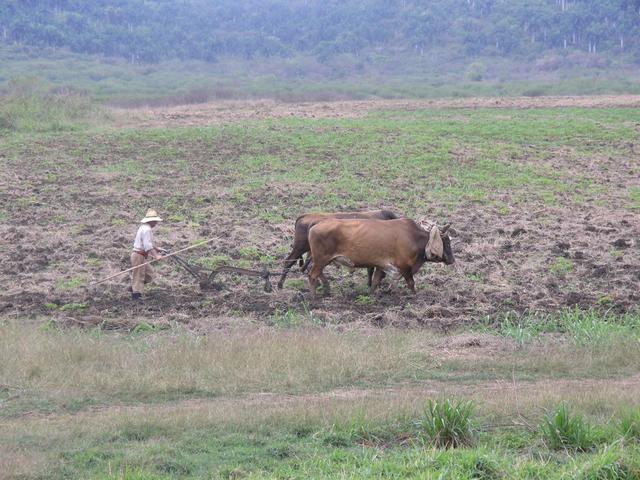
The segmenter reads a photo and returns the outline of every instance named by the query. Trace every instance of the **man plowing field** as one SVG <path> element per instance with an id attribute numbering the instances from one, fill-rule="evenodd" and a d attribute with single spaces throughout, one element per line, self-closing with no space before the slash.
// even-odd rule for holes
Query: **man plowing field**
<path id="1" fill-rule="evenodd" d="M 137 231 L 131 256 L 131 264 L 133 269 L 131 272 L 131 288 L 132 299 L 137 300 L 141 300 L 145 284 L 151 282 L 153 278 L 153 267 L 148 263 L 148 258 L 151 257 L 156 260 L 160 260 L 162 256 L 154 244 L 153 234 L 152 230 L 156 225 L 162 221 L 155 210 L 149 209 L 145 217 L 141 220 L 141 224 Z"/>
<path id="2" fill-rule="evenodd" d="M 311 251 L 311 256 L 307 256 L 307 265 L 313 256 L 314 265 L 309 275 L 310 292 L 315 296 L 316 279 L 320 278 L 328 294 L 328 283 L 322 272 L 325 266 L 331 263 L 347 266 L 352 270 L 360 267 L 368 269 L 370 286 L 372 294 L 387 273 L 398 273 L 404 277 L 408 287 L 415 293 L 413 276 L 425 262 L 442 262 L 448 265 L 455 263 L 447 226 L 441 229 L 432 224 L 428 229 L 410 219 L 402 218 L 390 211 L 354 212 L 327 214 L 308 214 L 297 218 L 293 251 L 284 261 L 284 270 L 279 272 L 271 271 L 264 264 L 260 270 L 255 270 L 227 265 L 212 269 L 190 262 L 178 254 L 220 239 L 212 238 L 171 252 L 157 247 L 154 242 L 152 229 L 162 221 L 155 210 L 149 210 L 137 232 L 131 256 L 132 267 L 89 285 L 96 285 L 126 273 L 131 273 L 131 292 L 133 300 L 141 300 L 145 284 L 153 280 L 153 270 L 150 264 L 168 258 L 198 280 L 201 289 L 220 288 L 212 282 L 219 273 L 230 273 L 258 277 L 264 279 L 264 291 L 272 292 L 270 280 L 271 276 L 280 276 L 280 287 L 292 265 L 299 259 L 304 271 L 302 255 Z M 315 238 L 315 255 L 313 238 Z"/>

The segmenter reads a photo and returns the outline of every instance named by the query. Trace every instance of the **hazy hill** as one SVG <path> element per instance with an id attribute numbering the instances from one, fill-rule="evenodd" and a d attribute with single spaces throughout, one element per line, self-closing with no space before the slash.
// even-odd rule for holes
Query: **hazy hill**
<path id="1" fill-rule="evenodd" d="M 451 56 L 489 55 L 506 57 L 539 56 L 551 50 L 560 54 L 576 51 L 594 55 L 602 53 L 605 58 L 622 57 L 632 62 L 640 62 L 640 0 L 296 0 L 91 0 L 4 0 L 0 5 L 0 41 L 9 44 L 68 48 L 74 52 L 124 57 L 131 63 L 152 63 L 170 59 L 195 59 L 213 62 L 221 56 L 233 56 L 245 59 L 259 57 L 311 55 L 322 62 L 344 53 L 359 57 L 365 62 L 375 61 L 375 54 L 398 54 L 417 57 L 429 55 L 433 50 L 445 48 Z"/>

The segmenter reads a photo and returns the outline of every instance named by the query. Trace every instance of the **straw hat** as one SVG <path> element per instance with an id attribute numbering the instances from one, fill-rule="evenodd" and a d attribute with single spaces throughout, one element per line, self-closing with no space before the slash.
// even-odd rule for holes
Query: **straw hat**
<path id="1" fill-rule="evenodd" d="M 160 218 L 155 210 L 151 209 L 149 209 L 146 214 L 145 218 L 141 219 L 141 223 L 157 222 L 161 222 L 163 218 Z"/>

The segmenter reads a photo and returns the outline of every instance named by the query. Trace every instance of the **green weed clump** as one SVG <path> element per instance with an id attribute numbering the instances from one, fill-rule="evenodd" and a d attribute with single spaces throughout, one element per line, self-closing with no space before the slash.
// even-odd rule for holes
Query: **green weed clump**
<path id="1" fill-rule="evenodd" d="M 61 306 L 59 310 L 63 312 L 68 311 L 66 312 L 75 311 L 79 311 L 83 310 L 87 308 L 87 306 L 85 303 L 71 302 L 73 303 L 68 303 Z"/>
<path id="2" fill-rule="evenodd" d="M 83 282 L 83 278 L 79 277 L 74 277 L 66 280 L 61 280 L 56 283 L 56 287 L 61 290 L 72 290 L 76 289 L 81 286 Z"/>
<path id="3" fill-rule="evenodd" d="M 429 400 L 424 409 L 422 418 L 418 422 L 418 426 L 424 436 L 426 442 L 438 447 L 447 448 L 454 448 L 467 446 L 471 446 L 474 442 L 474 435 L 472 421 L 474 406 L 471 401 L 460 401 L 454 402 L 448 399 L 437 401 Z"/>
<path id="4" fill-rule="evenodd" d="M 628 193 L 629 193 L 629 197 L 631 201 L 631 207 L 629 208 L 636 210 L 640 210 L 640 188 L 636 187 L 630 187 Z"/>
<path id="5" fill-rule="evenodd" d="M 550 449 L 555 450 L 563 450 L 586 451 L 591 450 L 595 445 L 595 432 L 592 426 L 588 424 L 582 416 L 578 414 L 572 414 L 567 404 L 563 401 L 554 413 L 545 416 L 541 424 L 540 429 L 545 442 Z"/>
<path id="6" fill-rule="evenodd" d="M 554 274 L 563 277 L 572 272 L 574 268 L 574 264 L 572 260 L 562 257 L 558 257 L 554 262 L 549 265 L 549 271 Z"/>
<path id="7" fill-rule="evenodd" d="M 640 478 L 640 464 L 637 459 L 625 454 L 623 450 L 616 446 L 607 446 L 601 451 L 594 455 L 581 465 L 577 460 L 576 474 L 572 477 L 582 480 L 618 480 L 635 479 Z"/>
<path id="8" fill-rule="evenodd" d="M 209 269 L 214 270 L 222 266 L 227 265 L 231 263 L 231 259 L 228 255 L 220 254 L 218 255 L 212 255 L 200 258 L 195 262 L 203 267 Z"/>

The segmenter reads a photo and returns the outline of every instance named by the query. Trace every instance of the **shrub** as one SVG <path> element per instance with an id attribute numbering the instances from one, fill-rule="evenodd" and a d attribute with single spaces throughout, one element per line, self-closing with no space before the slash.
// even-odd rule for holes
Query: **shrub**
<path id="1" fill-rule="evenodd" d="M 472 81 L 482 81 L 486 71 L 486 66 L 481 62 L 475 62 L 470 64 L 466 72 L 467 78 Z"/>
<path id="2" fill-rule="evenodd" d="M 522 91 L 522 95 L 526 97 L 536 97 L 543 96 L 548 93 L 547 92 L 547 91 L 544 87 L 540 86 L 536 86 L 538 87 L 534 87 L 528 88 Z"/>
<path id="3" fill-rule="evenodd" d="M 543 436 L 548 448 L 555 450 L 567 449 L 571 450 L 586 451 L 594 447 L 595 444 L 593 428 L 586 422 L 582 416 L 578 414 L 572 415 L 568 405 L 563 401 L 553 414 L 546 415 L 543 420 L 540 428 Z"/>
<path id="4" fill-rule="evenodd" d="M 424 409 L 422 417 L 418 422 L 418 426 L 422 434 L 427 442 L 438 447 L 451 448 L 456 448 L 462 446 L 471 446 L 474 442 L 474 438 L 472 422 L 472 418 L 474 407 L 472 402 L 468 401 L 463 401 L 453 402 L 448 399 L 437 401 L 429 400 Z"/>

